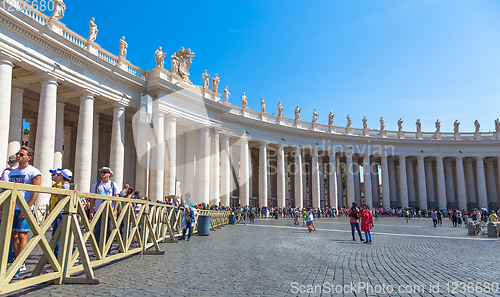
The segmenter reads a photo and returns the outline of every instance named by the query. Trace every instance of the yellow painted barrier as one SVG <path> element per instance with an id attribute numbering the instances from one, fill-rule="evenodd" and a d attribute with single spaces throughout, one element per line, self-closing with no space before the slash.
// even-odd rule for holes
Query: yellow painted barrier
<path id="1" fill-rule="evenodd" d="M 0 182 L 0 202 L 3 206 L 0 228 L 0 294 L 4 294 L 52 280 L 57 284 L 77 283 L 98 284 L 100 280 L 94 277 L 93 268 L 135 254 L 164 254 L 159 245 L 160 242 L 177 242 L 176 238 L 182 236 L 181 223 L 183 208 L 150 201 L 115 197 L 79 192 L 75 190 L 67 190 L 6 182 Z M 7 265 L 15 207 L 17 203 L 31 229 L 32 235 L 26 246 L 11 265 Z M 20 191 L 27 191 L 59 195 L 63 196 L 51 213 L 35 210 L 43 216 L 36 217 L 28 206 Z M 211 230 L 228 224 L 229 212 L 223 211 L 199 210 L 199 214 L 211 215 Z M 36 258 L 37 263 L 30 276 L 19 280 L 13 276 L 28 258 Z M 82 196 L 89 199 L 102 199 L 102 202 L 90 221 L 81 201 Z M 50 227 L 61 212 L 64 217 L 52 237 Z M 114 215 L 112 203 L 121 202 L 122 209 L 119 214 Z M 95 237 L 95 227 L 100 219 L 100 238 Z M 33 251 L 39 245 L 43 254 L 34 255 Z M 84 271 L 84 277 L 77 278 L 70 275 Z M 59 252 L 57 258 L 54 252 L 54 248 L 59 241 Z M 136 203 L 143 204 L 137 213 L 134 207 Z M 197 224 L 192 232 L 197 233 Z"/>

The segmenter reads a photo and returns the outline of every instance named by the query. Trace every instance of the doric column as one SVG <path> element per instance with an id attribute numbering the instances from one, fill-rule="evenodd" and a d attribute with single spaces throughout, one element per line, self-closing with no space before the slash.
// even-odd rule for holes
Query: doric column
<path id="1" fill-rule="evenodd" d="M 219 164 L 220 159 L 219 150 L 219 131 L 216 129 L 212 129 L 212 148 L 210 156 L 211 164 L 211 177 L 210 181 L 211 185 L 211 192 L 210 205 L 219 205 L 220 201 L 220 193 L 219 168 Z M 175 177 L 174 175 L 173 182 L 175 187 Z M 174 187 L 174 195 L 175 193 L 175 189 Z"/>
<path id="2" fill-rule="evenodd" d="M 284 148 L 281 144 L 278 148 L 277 153 L 277 204 L 279 208 L 285 207 L 286 196 L 285 189 L 285 176 L 286 174 L 284 154 Z"/>
<path id="3" fill-rule="evenodd" d="M 439 156 L 434 158 L 436 158 L 436 178 L 438 193 L 438 205 L 439 209 L 444 210 L 442 209 L 447 209 L 446 192 L 444 169 L 443 158 Z"/>
<path id="4" fill-rule="evenodd" d="M 91 186 L 96 182 L 100 176 L 98 176 L 98 166 L 99 144 L 99 129 L 100 115 L 94 110 L 93 120 L 92 149 L 92 155 L 91 178 Z M 136 165 L 136 173 L 143 168 L 139 165 Z M 135 187 L 137 191 L 138 189 L 137 185 L 139 182 L 136 177 L 136 183 Z M 141 195 L 145 194 L 144 190 L 141 190 Z"/>
<path id="5" fill-rule="evenodd" d="M 390 208 L 391 194 L 390 196 L 389 173 L 388 162 L 388 158 L 386 155 L 382 155 L 381 158 L 382 183 L 382 205 L 384 209 L 386 209 Z"/>
<path id="6" fill-rule="evenodd" d="M 413 160 L 408 160 L 406 168 L 407 177 L 408 193 L 408 198 L 409 202 L 416 202 L 416 197 L 415 182 L 414 171 Z"/>
<path id="7" fill-rule="evenodd" d="M 365 204 L 371 209 L 373 206 L 373 200 L 372 189 L 371 180 L 372 182 L 371 174 L 371 170 L 370 155 L 366 154 L 367 155 L 363 155 L 363 159 L 364 181 L 364 192 Z"/>
<path id="8" fill-rule="evenodd" d="M 1 55 L 0 60 L 0 127 L 3 127 L 0 130 L 0 164 L 4 167 L 6 163 L 8 155 L 9 134 L 10 134 L 9 128 L 10 120 L 11 105 L 12 91 L 12 73 L 13 65 L 11 59 Z M 48 181 L 50 182 L 50 174 L 44 174 L 49 178 Z M 46 181 L 47 186 L 51 186 Z"/>
<path id="9" fill-rule="evenodd" d="M 210 197 L 210 182 L 209 184 L 210 176 L 210 131 L 208 125 L 200 130 L 200 135 L 199 158 L 196 162 L 196 175 L 199 188 L 198 189 L 198 198 L 194 199 L 199 203 L 203 203 L 208 204 Z"/>
<path id="10" fill-rule="evenodd" d="M 320 207 L 322 207 L 322 201 L 325 201 L 324 203 L 326 203 L 325 199 L 325 189 L 324 170 L 324 160 L 323 156 L 318 156 L 318 164 L 319 172 L 318 170 L 319 180 L 319 184 L 320 192 L 319 190 L 320 196 Z"/>
<path id="11" fill-rule="evenodd" d="M 231 187 L 230 186 L 231 182 L 230 177 L 230 162 L 229 139 L 229 135 L 222 135 L 222 140 L 221 163 L 221 186 L 222 206 L 230 206 L 230 191 Z"/>
<path id="12" fill-rule="evenodd" d="M 500 188 L 500 157 L 495 158 L 497 159 L 498 175 L 498 182 Z M 500 196 L 499 194 L 498 201 L 499 206 L 500 204 Z"/>
<path id="13" fill-rule="evenodd" d="M 303 198 L 304 197 L 303 192 L 304 187 L 303 184 L 303 172 L 302 157 L 301 150 L 298 146 L 295 149 L 295 164 L 294 185 L 295 191 L 294 195 L 295 201 L 295 207 L 303 208 Z"/>
<path id="14" fill-rule="evenodd" d="M 496 181 L 494 167 L 493 159 L 486 159 L 486 176 L 487 190 L 488 202 L 489 204 L 493 203 L 496 204 L 497 202 L 497 196 Z"/>
<path id="15" fill-rule="evenodd" d="M 28 139 L 28 146 L 31 148 L 35 148 L 36 146 L 36 138 L 37 124 L 37 120 L 35 117 L 34 119 L 30 119 L 30 125 Z"/>
<path id="16" fill-rule="evenodd" d="M 111 135 L 110 165 L 110 167 L 114 174 L 113 181 L 117 183 L 119 189 L 122 188 L 124 172 L 124 149 L 125 127 L 125 106 L 119 106 L 113 107 L 112 137 Z M 149 191 L 150 194 L 154 192 Z M 157 162 L 154 159 L 153 162 Z"/>
<path id="17" fill-rule="evenodd" d="M 455 202 L 455 187 L 453 177 L 453 172 L 452 161 L 451 159 L 447 159 L 444 163 L 445 169 L 445 176 L 446 192 L 447 202 Z"/>
<path id="18" fill-rule="evenodd" d="M 399 159 L 399 172 L 400 190 L 400 194 L 401 208 L 405 208 L 409 206 L 408 197 L 407 174 L 406 167 L 406 156 L 400 154 Z"/>
<path id="19" fill-rule="evenodd" d="M 317 208 L 320 207 L 320 192 L 319 169 L 318 152 L 317 148 L 315 148 L 311 151 L 312 155 L 311 162 L 312 164 L 311 169 L 312 179 L 311 177 L 312 185 L 312 202 L 313 208 Z"/>
<path id="20" fill-rule="evenodd" d="M 348 154 L 346 154 L 346 166 L 345 170 L 346 182 L 346 197 L 347 197 L 346 201 L 348 205 L 347 204 L 348 207 L 352 206 L 352 202 L 354 202 L 354 192 L 355 194 L 354 187 L 353 164 L 352 155 Z"/>
<path id="21" fill-rule="evenodd" d="M 248 142 L 247 138 L 243 138 L 241 147 L 240 176 L 240 205 L 244 206 L 249 204 L 249 178 L 250 174 L 249 167 L 249 153 Z"/>
<path id="22" fill-rule="evenodd" d="M 353 171 L 354 179 L 355 199 L 354 201 L 358 203 L 358 207 L 359 206 L 362 204 L 361 191 L 360 172 L 359 163 L 358 158 L 357 158 L 353 160 Z"/>
<path id="23" fill-rule="evenodd" d="M 80 95 L 80 105 L 78 122 L 76 147 L 75 156 L 75 182 L 78 186 L 78 190 L 84 192 L 90 192 L 90 186 L 92 162 L 92 146 L 94 103 L 94 95 L 87 92 Z"/>
<path id="24" fill-rule="evenodd" d="M 50 174 L 48 174 L 49 170 L 53 169 L 54 151 L 56 120 L 57 88 L 57 81 L 53 76 L 47 76 L 42 77 L 41 85 L 42 84 L 40 96 L 36 140 L 34 163 L 34 166 L 39 169 L 42 174 L 42 179 L 41 186 L 50 187 L 52 183 Z M 42 205 L 47 205 L 51 196 L 45 195 L 40 195 L 36 203 Z"/>
<path id="25" fill-rule="evenodd" d="M 165 169 L 166 178 L 165 185 L 166 189 L 165 190 L 166 195 L 176 195 L 176 168 L 177 164 L 176 159 L 177 153 L 176 149 L 177 145 L 176 136 L 177 138 L 176 127 L 176 117 L 171 114 L 167 114 L 165 118 Z M 218 152 L 218 145 L 217 150 Z M 217 198 L 218 200 L 218 193 Z M 218 140 L 218 134 L 217 137 Z"/>
<path id="26" fill-rule="evenodd" d="M 479 208 L 488 208 L 488 204 L 486 188 L 486 184 L 484 167 L 484 163 L 483 157 L 476 157 L 477 182 L 477 191 L 478 195 L 477 199 L 479 206 Z"/>
<path id="27" fill-rule="evenodd" d="M 156 145 L 152 149 L 151 167 L 150 175 L 151 173 L 150 182 L 150 188 L 149 192 L 151 196 L 151 201 L 163 201 L 164 171 L 165 145 L 164 132 L 165 122 L 164 114 L 157 109 L 153 111 L 152 120 L 153 122 L 154 134 L 156 141 Z"/>
<path id="28" fill-rule="evenodd" d="M 64 113 L 65 103 L 57 101 L 56 114 L 57 114 L 56 119 L 56 126 L 55 141 L 54 154 L 53 167 L 62 169 L 63 165 L 62 164 L 63 150 L 64 128 Z M 74 182 L 77 183 L 79 190 L 83 191 L 79 183 L 76 182 L 77 176 L 76 174 Z"/>
<path id="29" fill-rule="evenodd" d="M 466 210 L 467 208 L 466 187 L 465 188 L 464 170 L 463 159 L 460 157 L 455 157 L 456 163 L 456 170 L 457 186 L 457 190 L 458 206 L 460 210 Z"/>
<path id="30" fill-rule="evenodd" d="M 469 158 L 465 159 L 465 177 L 466 181 L 467 199 L 468 203 L 478 203 L 476 195 L 475 185 L 474 174 L 473 159 Z"/>
<path id="31" fill-rule="evenodd" d="M 268 162 L 267 157 L 267 144 L 263 142 L 260 144 L 259 151 L 259 205 L 262 209 L 263 206 L 268 206 L 268 175 L 267 166 Z"/>
<path id="32" fill-rule="evenodd" d="M 396 204 L 397 202 L 397 185 L 395 168 L 394 159 L 388 159 L 389 175 L 390 194 L 390 198 L 391 204 Z"/>
<path id="33" fill-rule="evenodd" d="M 342 206 L 346 205 L 344 203 L 344 187 L 342 179 L 342 169 L 340 160 L 340 156 L 336 158 L 337 170 L 337 185 L 338 205 L 342 207 Z"/>
<path id="34" fill-rule="evenodd" d="M 12 88 L 10 115 L 9 138 L 8 151 L 7 155 L 9 156 L 14 154 L 18 152 L 21 146 L 22 141 L 23 129 L 23 96 L 24 90 L 17 88 Z"/>
<path id="35" fill-rule="evenodd" d="M 434 203 L 436 202 L 435 195 L 434 179 L 432 159 L 428 159 L 424 160 L 425 166 L 426 184 L 428 201 Z M 435 204 L 434 209 L 438 206 Z"/>
<path id="36" fill-rule="evenodd" d="M 371 163 L 370 169 L 371 175 L 371 179 L 372 197 L 372 201 L 373 207 L 380 207 L 380 196 L 379 175 L 379 170 L 378 165 L 374 159 Z"/>
<path id="37" fill-rule="evenodd" d="M 334 151 L 333 152 L 329 152 L 328 175 L 328 184 L 329 202 L 329 206 L 332 208 L 337 208 L 338 206 L 338 200 L 337 179 L 337 168 L 336 155 Z"/>
<path id="38" fill-rule="evenodd" d="M 425 168 L 424 157 L 418 155 L 417 160 L 417 172 L 418 176 L 417 178 L 418 184 L 418 188 L 419 198 L 418 196 L 419 204 L 419 208 L 422 209 L 428 209 L 427 191 L 426 187 Z"/>

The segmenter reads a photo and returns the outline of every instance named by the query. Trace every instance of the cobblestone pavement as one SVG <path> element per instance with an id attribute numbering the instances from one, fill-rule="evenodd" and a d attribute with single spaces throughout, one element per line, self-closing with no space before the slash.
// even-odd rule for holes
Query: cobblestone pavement
<path id="1" fill-rule="evenodd" d="M 387 218 L 376 220 L 373 232 L 373 246 L 352 241 L 348 218 L 321 218 L 316 221 L 317 232 L 308 233 L 306 228 L 294 226 L 292 219 L 257 219 L 254 225 L 230 225 L 211 233 L 208 237 L 194 236 L 190 242 L 168 243 L 160 244 L 167 253 L 163 256 L 152 255 L 134 256 L 95 270 L 96 277 L 101 279 L 101 285 L 40 285 L 32 289 L 18 292 L 14 295 L 47 296 L 246 296 L 476 296 L 500 296 L 499 292 L 477 293 L 487 282 L 500 282 L 498 260 L 500 256 L 500 241 L 484 237 L 468 237 L 465 228 L 451 228 L 451 222 L 445 219 L 443 228 L 433 228 L 431 220 L 411 219 L 407 225 L 403 219 Z M 373 291 L 358 288 L 358 282 L 373 286 Z M 468 288 L 452 282 L 472 283 Z M 351 289 L 351 283 L 356 285 L 354 293 Z M 500 287 L 492 285 L 493 292 Z M 416 286 L 422 286 L 418 294 Z M 434 292 L 429 292 L 431 284 Z M 315 292 L 312 286 L 317 286 Z"/>

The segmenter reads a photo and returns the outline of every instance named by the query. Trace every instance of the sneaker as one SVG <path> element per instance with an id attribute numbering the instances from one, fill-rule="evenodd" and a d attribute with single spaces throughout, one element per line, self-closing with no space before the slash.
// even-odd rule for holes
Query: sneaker
<path id="1" fill-rule="evenodd" d="M 19 271 L 20 272 L 26 271 L 26 268 L 25 263 L 23 263 L 20 268 Z"/>
<path id="2" fill-rule="evenodd" d="M 369 242 L 368 244 L 373 244 L 373 242 Z"/>
<path id="3" fill-rule="evenodd" d="M 353 241 L 356 241 L 355 237 L 354 239 L 353 237 Z"/>
<path id="4" fill-rule="evenodd" d="M 179 240 L 185 240 L 185 237 L 183 236 L 178 239 Z"/>
<path id="5" fill-rule="evenodd" d="M 187 241 L 190 241 L 190 237 L 189 238 L 188 236 Z"/>
<path id="6" fill-rule="evenodd" d="M 360 241 L 363 242 L 365 240 L 362 238 L 360 238 Z"/>
<path id="7" fill-rule="evenodd" d="M 14 274 L 14 278 L 20 277 L 20 270 L 19 270 Z"/>

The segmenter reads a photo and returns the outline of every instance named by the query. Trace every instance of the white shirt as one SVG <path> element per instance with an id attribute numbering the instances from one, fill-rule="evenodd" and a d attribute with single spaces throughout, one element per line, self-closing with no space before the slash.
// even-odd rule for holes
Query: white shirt
<path id="1" fill-rule="evenodd" d="M 17 168 L 10 171 L 9 177 L 9 181 L 12 182 L 26 184 L 32 184 L 32 179 L 37 176 L 41 175 L 40 171 L 36 168 L 30 165 L 29 164 L 26 168 L 22 169 Z M 21 192 L 24 197 L 27 204 L 31 197 L 32 193 L 32 192 L 21 191 Z M 17 204 L 16 203 L 15 209 L 19 211 L 19 208 Z"/>
<path id="2" fill-rule="evenodd" d="M 92 188 L 91 193 L 93 193 L 108 196 L 113 196 L 120 193 L 120 190 L 115 182 L 111 181 L 108 181 L 108 183 L 104 183 L 102 181 L 95 183 Z M 102 199 L 96 199 L 95 204 L 95 210 L 97 210 L 102 202 Z M 114 206 L 114 202 L 112 202 L 112 206 Z"/>
<path id="3" fill-rule="evenodd" d="M 16 167 L 7 168 L 3 171 L 1 176 L 0 179 L 2 181 L 9 181 L 9 176 L 11 171 L 18 168 L 18 166 L 14 166 Z"/>

